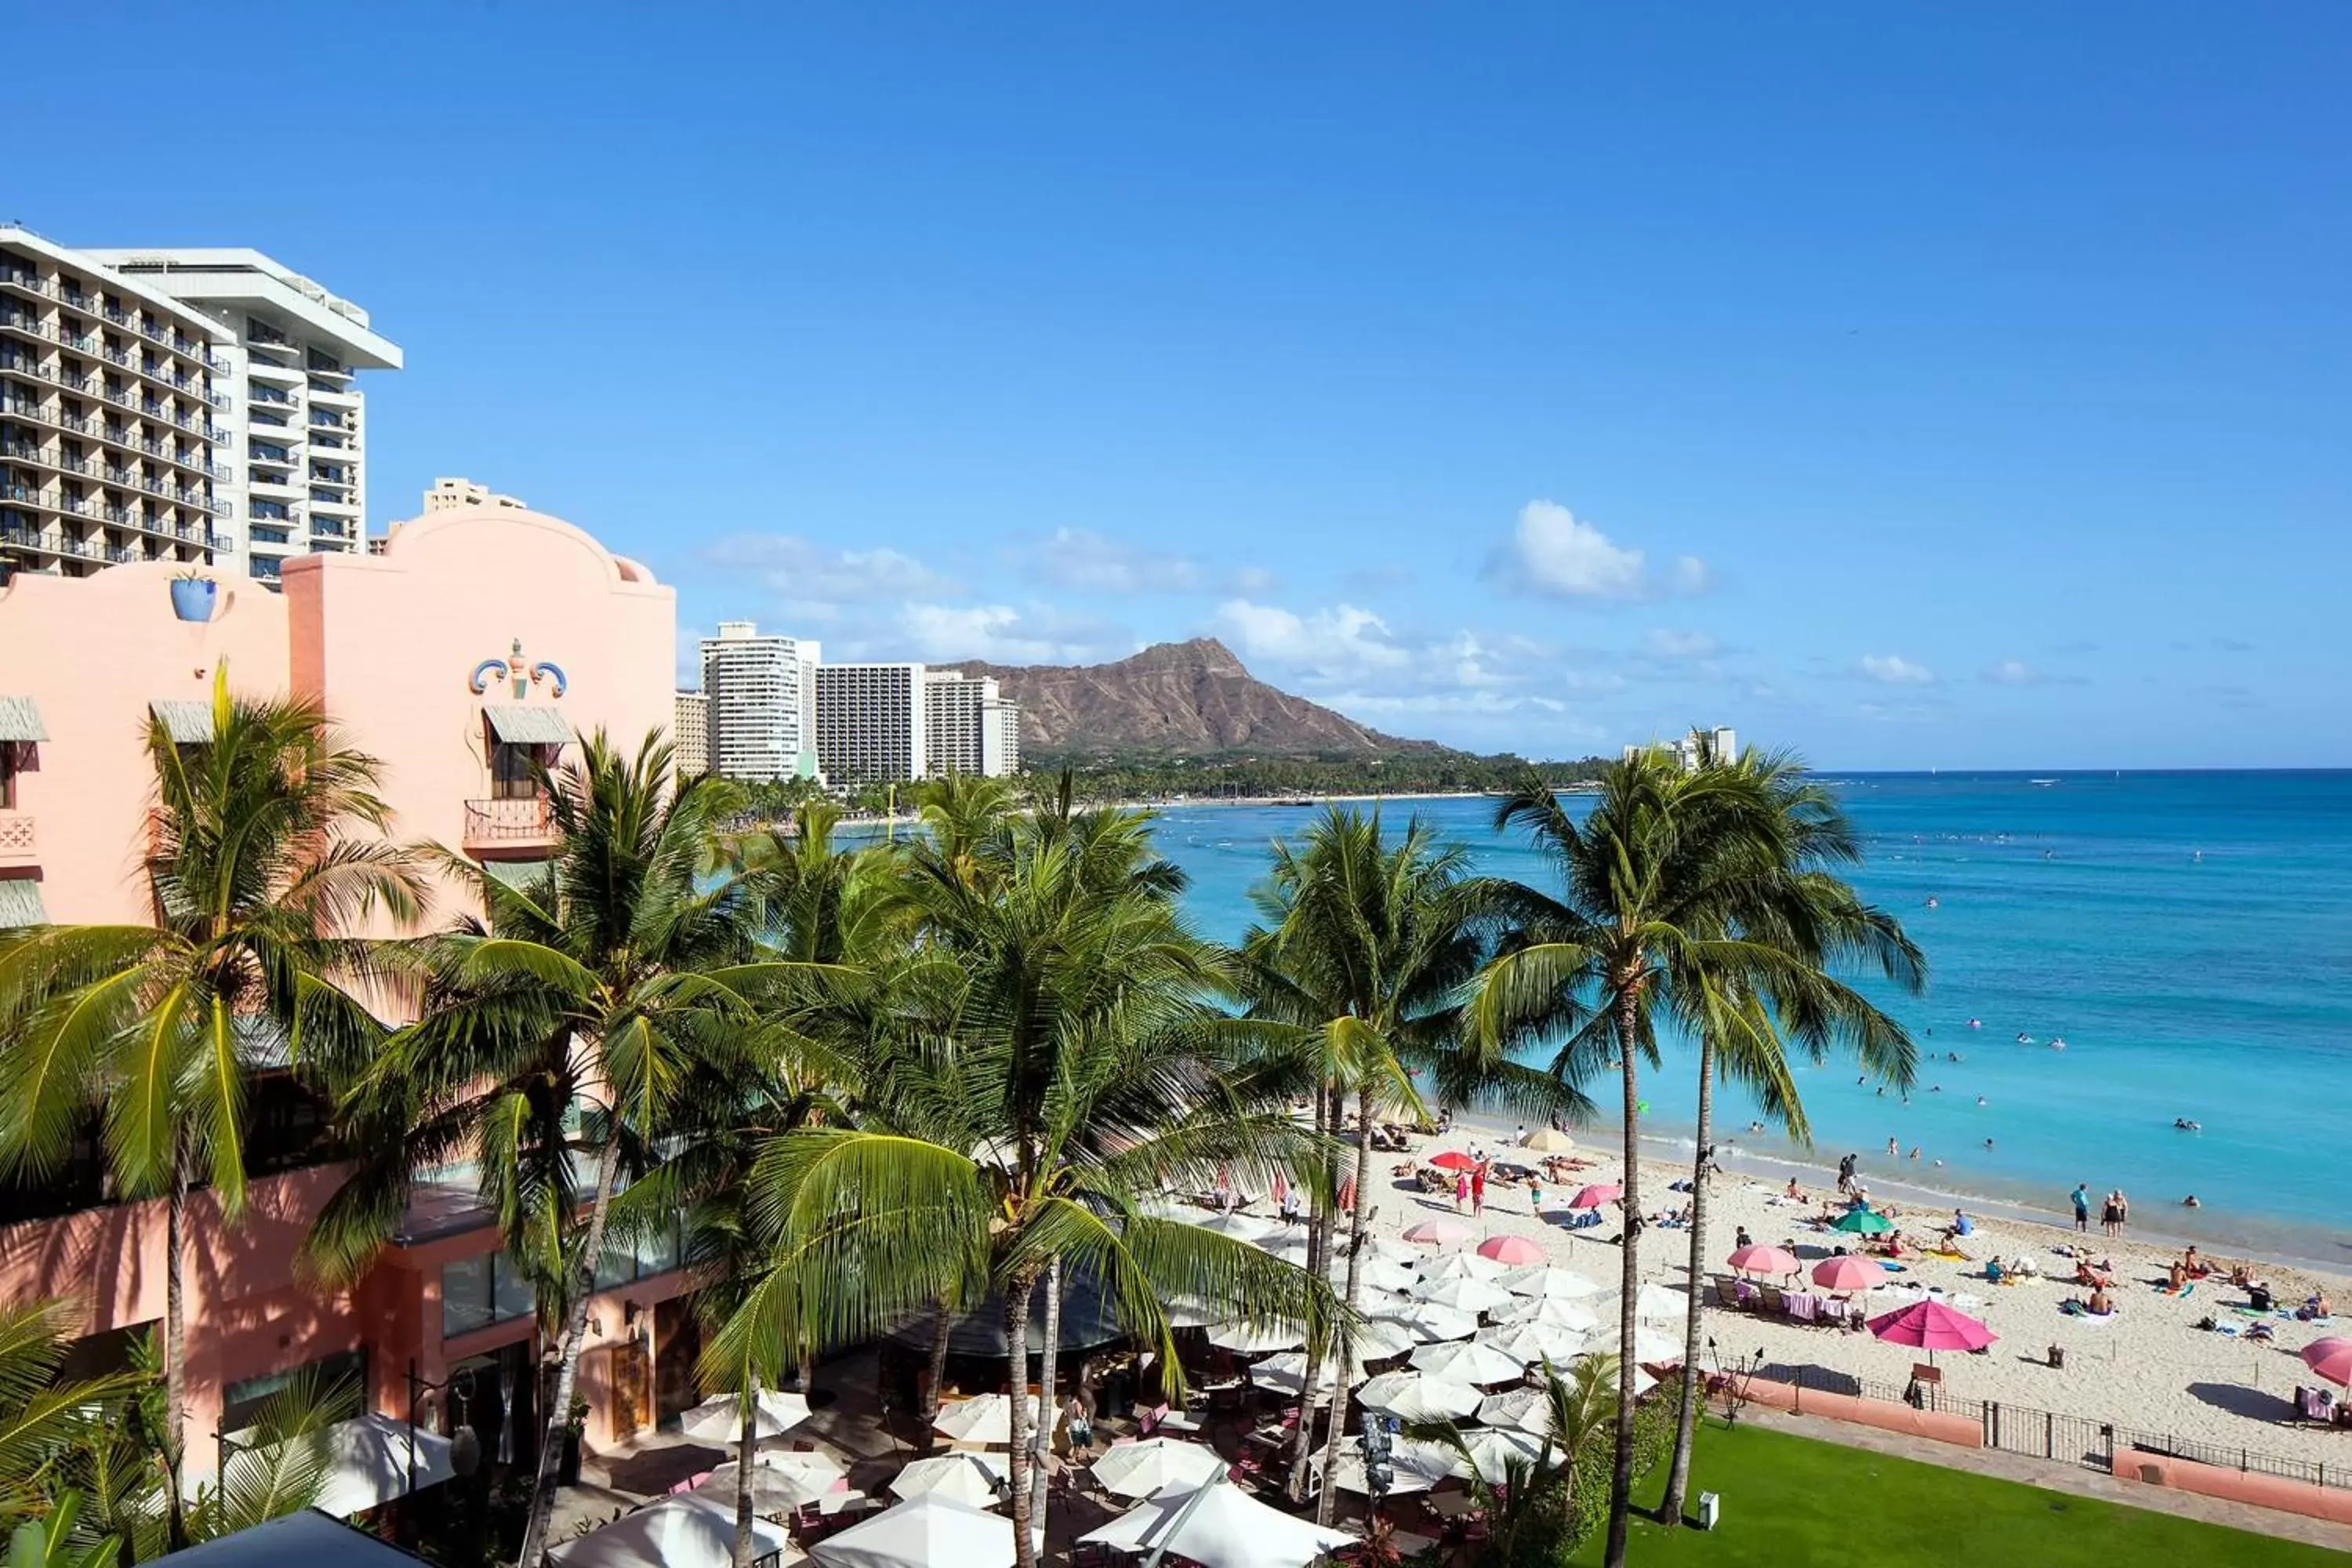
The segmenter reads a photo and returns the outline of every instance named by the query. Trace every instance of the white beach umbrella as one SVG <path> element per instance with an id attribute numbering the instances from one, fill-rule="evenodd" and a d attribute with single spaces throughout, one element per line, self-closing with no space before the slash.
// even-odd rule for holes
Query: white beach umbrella
<path id="1" fill-rule="evenodd" d="M 1373 1235 L 1364 1244 L 1364 1249 L 1369 1255 L 1412 1266 L 1424 1260 L 1428 1255 L 1426 1249 L 1393 1236 Z"/>
<path id="2" fill-rule="evenodd" d="M 1278 1227 L 1272 1222 L 1254 1217 L 1236 1211 L 1229 1214 L 1212 1214 L 1198 1222 L 1199 1228 L 1248 1242 L 1258 1242 L 1274 1235 Z"/>
<path id="3" fill-rule="evenodd" d="M 1486 1427 L 1507 1428 L 1540 1436 L 1551 1429 L 1550 1412 L 1546 1392 L 1540 1388 L 1518 1387 L 1490 1394 L 1482 1400 L 1475 1414 L 1477 1421 Z"/>
<path id="4" fill-rule="evenodd" d="M 1305 1229 L 1284 1229 L 1261 1238 L 1254 1244 L 1261 1249 L 1283 1260 L 1304 1265 L 1308 1249 L 1308 1238 Z"/>
<path id="5" fill-rule="evenodd" d="M 1012 1400 L 1007 1394 L 990 1393 L 944 1405 L 932 1425 L 934 1429 L 952 1440 L 984 1443 L 1011 1443 Z M 1030 1395 L 1033 1424 L 1042 1417 L 1042 1396 Z"/>
<path id="6" fill-rule="evenodd" d="M 1683 1340 L 1643 1325 L 1638 1330 L 1633 1351 L 1633 1359 L 1639 1364 L 1674 1364 L 1682 1362 L 1685 1348 Z M 1588 1336 L 1586 1353 L 1621 1354 L 1621 1342 L 1617 1324 L 1611 1321 Z"/>
<path id="7" fill-rule="evenodd" d="M 1636 1317 L 1643 1321 L 1681 1321 L 1687 1317 L 1691 1305 L 1691 1297 L 1686 1293 L 1651 1280 L 1643 1285 L 1636 1298 Z"/>
<path id="8" fill-rule="evenodd" d="M 954 1564 L 958 1568 L 1009 1568 L 1016 1557 L 1011 1520 L 929 1493 L 900 1503 L 838 1534 L 815 1542 L 809 1550 L 814 1560 L 827 1568 L 931 1568 L 935 1564 Z"/>
<path id="9" fill-rule="evenodd" d="M 1556 1368 L 1565 1365 L 1584 1351 L 1585 1338 L 1580 1331 L 1544 1322 L 1521 1321 L 1482 1331 L 1473 1342 L 1488 1346 L 1528 1368 L 1549 1359 Z"/>
<path id="10" fill-rule="evenodd" d="M 1506 1266 L 1471 1251 L 1455 1251 L 1424 1259 L 1418 1272 L 1423 1281 L 1465 1279 L 1484 1282 L 1495 1281 L 1507 1271 Z"/>
<path id="11" fill-rule="evenodd" d="M 915 1460 L 906 1465 L 889 1483 L 889 1491 L 902 1499 L 935 1494 L 976 1508 L 990 1508 L 1001 1500 L 1009 1470 L 1008 1456 L 962 1451 Z"/>
<path id="12" fill-rule="evenodd" d="M 1402 1420 L 1417 1422 L 1465 1417 L 1476 1410 L 1482 1397 L 1476 1389 L 1462 1383 L 1421 1373 L 1389 1373 L 1370 1381 L 1356 1394 L 1362 1406 L 1393 1415 Z"/>
<path id="13" fill-rule="evenodd" d="M 1303 1394 L 1307 1358 L 1302 1350 L 1270 1356 L 1249 1365 L 1247 1372 L 1252 1385 L 1290 1394 Z M 1333 1363 L 1327 1359 L 1318 1371 L 1318 1405 L 1327 1402 L 1330 1396 L 1330 1377 Z M 1360 1381 L 1361 1374 L 1360 1367 L 1357 1373 Z"/>
<path id="14" fill-rule="evenodd" d="M 1226 1311 L 1221 1307 L 1196 1297 L 1172 1296 L 1162 1302 L 1162 1310 L 1170 1327 L 1181 1329 L 1210 1328 L 1223 1321 Z"/>
<path id="15" fill-rule="evenodd" d="M 1374 1315 L 1379 1321 L 1401 1326 L 1421 1342 L 1469 1338 L 1477 1327 L 1475 1315 L 1432 1302 L 1412 1302 L 1381 1310 Z"/>
<path id="16" fill-rule="evenodd" d="M 1409 1294 L 1420 1282 L 1421 1277 L 1406 1265 L 1394 1260 L 1375 1256 L 1365 1256 L 1355 1260 L 1360 1283 L 1369 1301 L 1376 1292 L 1393 1295 Z M 1333 1261 L 1328 1272 L 1334 1289 L 1345 1289 L 1349 1259 L 1339 1258 Z"/>
<path id="17" fill-rule="evenodd" d="M 1436 1342 L 1418 1347 L 1411 1355 L 1411 1365 L 1424 1373 L 1471 1384 L 1494 1384 L 1517 1380 L 1524 1373 L 1524 1363 L 1491 1345 L 1475 1340 Z"/>
<path id="18" fill-rule="evenodd" d="M 742 1417 L 740 1395 L 730 1394 L 710 1398 L 687 1411 L 682 1418 L 681 1428 L 685 1435 L 701 1441 L 732 1443 L 740 1439 Z M 806 1399 L 799 1394 L 762 1389 L 755 1396 L 754 1441 L 779 1436 L 805 1421 L 810 1412 Z"/>
<path id="19" fill-rule="evenodd" d="M 827 1456 L 817 1453 L 762 1453 L 757 1454 L 751 1472 L 753 1504 L 756 1512 L 773 1513 L 797 1508 L 826 1495 L 835 1483 L 845 1479 L 843 1470 Z M 715 1468 L 700 1490 L 726 1491 L 737 1485 L 740 1467 L 732 1459 Z M 788 1466 L 775 1462 L 788 1459 L 812 1462 Z"/>
<path id="20" fill-rule="evenodd" d="M 1224 1470 L 1224 1460 L 1213 1449 L 1202 1444 L 1159 1437 L 1117 1446 L 1091 1463 L 1095 1479 L 1108 1490 L 1124 1497 L 1148 1497 L 1171 1488 L 1194 1488 Z"/>
<path id="21" fill-rule="evenodd" d="M 1233 1320 L 1211 1329 L 1208 1336 L 1211 1343 L 1239 1354 L 1255 1354 L 1297 1348 L 1304 1342 L 1304 1331 L 1298 1326 L 1272 1321 L 1257 1324 Z"/>
<path id="22" fill-rule="evenodd" d="M 662 1499 L 549 1551 L 548 1561 L 561 1568 L 727 1568 L 733 1561 L 734 1504 L 699 1490 Z M 773 1556 L 790 1545 L 783 1527 L 754 1516 L 752 1550 L 756 1557 Z"/>
<path id="23" fill-rule="evenodd" d="M 1515 1295 L 1538 1299 L 1582 1300 L 1605 1294 L 1606 1288 L 1595 1280 L 1575 1271 L 1549 1265 L 1531 1265 L 1506 1271 L 1496 1281 Z"/>
<path id="24" fill-rule="evenodd" d="M 1507 1481 L 1508 1465 L 1535 1463 L 1544 1451 L 1543 1438 L 1527 1432 L 1506 1427 L 1480 1426 L 1464 1431 L 1461 1435 L 1477 1475 L 1491 1485 Z M 1552 1454 L 1552 1463 L 1557 1466 L 1559 1455 Z M 1457 1456 L 1456 1471 L 1464 1468 Z"/>
<path id="25" fill-rule="evenodd" d="M 1386 1318 L 1366 1318 L 1354 1329 L 1351 1347 L 1357 1362 L 1378 1361 L 1407 1353 L 1418 1341 L 1412 1331 L 1402 1323 Z"/>
<path id="26" fill-rule="evenodd" d="M 1497 1314 L 1502 1321 L 1512 1324 L 1539 1325 L 1576 1332 L 1587 1332 L 1599 1326 L 1601 1320 L 1594 1308 L 1581 1301 L 1552 1297 L 1519 1298 L 1516 1305 Z"/>
<path id="27" fill-rule="evenodd" d="M 1391 1496 L 1424 1492 L 1454 1478 L 1459 1455 L 1443 1444 L 1399 1438 L 1392 1441 L 1391 1458 L 1392 1479 L 1385 1490 Z M 1327 1476 L 1327 1483 L 1341 1490 L 1368 1493 L 1360 1438 L 1351 1438 Z"/>
<path id="28" fill-rule="evenodd" d="M 1342 1547 L 1355 1543 L 1357 1538 L 1276 1510 L 1218 1476 L 1189 1490 L 1171 1489 L 1080 1538 L 1083 1542 L 1105 1544 L 1134 1557 L 1155 1561 L 1161 1552 L 1211 1568 L 1304 1568 Z"/>
<path id="29" fill-rule="evenodd" d="M 1472 1314 L 1500 1310 L 1515 1300 L 1508 1293 L 1491 1284 L 1465 1278 L 1425 1280 L 1415 1289 L 1414 1296 L 1419 1300 Z"/>

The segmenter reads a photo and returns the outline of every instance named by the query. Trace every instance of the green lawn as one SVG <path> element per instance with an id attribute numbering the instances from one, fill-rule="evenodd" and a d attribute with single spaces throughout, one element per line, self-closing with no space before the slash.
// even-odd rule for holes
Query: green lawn
<path id="1" fill-rule="evenodd" d="M 2343 1568 L 2345 1556 L 2316 1548 L 1741 1425 L 1731 1429 L 1704 1425 L 1694 1462 L 1692 1508 L 1702 1489 L 1721 1494 L 1722 1520 L 1715 1532 L 1664 1529 L 1636 1513 L 1628 1558 L 1638 1568 Z M 1577 1564 L 1600 1564 L 1605 1542 L 1598 1531 L 1570 1561 Z M 1643 1505 L 1655 1505 L 1666 1470 L 1662 1463 L 1637 1495 Z"/>

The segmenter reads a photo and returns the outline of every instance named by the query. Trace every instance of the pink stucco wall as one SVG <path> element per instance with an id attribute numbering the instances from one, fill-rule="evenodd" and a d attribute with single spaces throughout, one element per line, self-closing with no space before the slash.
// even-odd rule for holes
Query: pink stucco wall
<path id="1" fill-rule="evenodd" d="M 21 574 L 0 592 L 0 695 L 34 698 L 48 735 L 19 784 L 17 810 L 35 818 L 32 864 L 0 865 L 0 875 L 36 875 L 49 919 L 68 923 L 145 921 L 152 912 L 142 865 L 152 782 L 142 742 L 151 700 L 208 698 L 214 671 L 226 664 L 233 690 L 314 696 L 349 742 L 379 758 L 396 837 L 462 848 L 466 802 L 489 795 L 482 707 L 519 700 L 503 680 L 478 696 L 468 688 L 473 670 L 520 642 L 526 661 L 560 665 L 567 680 L 562 698 L 542 679 L 520 700 L 557 709 L 581 735 L 602 726 L 627 748 L 670 721 L 676 662 L 674 594 L 568 522 L 524 510 L 483 508 L 441 513 L 399 527 L 383 557 L 320 555 L 289 562 L 282 596 L 222 574 L 217 611 L 209 624 L 181 623 L 169 605 L 170 567 L 127 564 L 78 581 Z M 245 1223 L 230 1228 L 201 1200 L 190 1216 L 191 1449 L 212 1429 L 225 1384 L 368 1344 L 377 1408 L 399 1412 L 409 1359 L 436 1378 L 452 1353 L 440 1339 L 439 1265 L 496 1244 L 484 1233 L 387 1257 L 353 1291 L 326 1291 L 296 1270 L 300 1237 L 341 1173 L 318 1169 L 254 1183 Z M 0 1229 L 0 1301 L 63 1294 L 82 1300 L 91 1331 L 160 1320 L 163 1296 L 163 1207 L 145 1202 Z M 683 1288 L 675 1275 L 611 1294 L 651 1303 Z M 463 891 L 449 889 L 432 919 L 446 921 Z M 599 1410 L 591 1439 L 614 1437 Z M 485 1331 L 492 1340 L 530 1331 L 526 1326 Z M 485 1348 L 469 1336 L 455 1353 Z"/>

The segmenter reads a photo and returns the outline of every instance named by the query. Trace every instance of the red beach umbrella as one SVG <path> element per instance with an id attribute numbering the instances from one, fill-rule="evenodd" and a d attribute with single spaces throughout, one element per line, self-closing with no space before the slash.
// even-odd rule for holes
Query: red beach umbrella
<path id="1" fill-rule="evenodd" d="M 1869 1327 L 1873 1335 L 1888 1343 L 1928 1350 L 1931 1359 L 1937 1350 L 1977 1351 L 1988 1347 L 1997 1338 L 1983 1322 L 1929 1300 L 1915 1303 L 1870 1321 Z"/>
<path id="2" fill-rule="evenodd" d="M 1623 1189 L 1619 1184 L 1595 1184 L 1583 1187 L 1570 1200 L 1569 1207 L 1579 1210 L 1595 1209 L 1622 1197 Z"/>
<path id="3" fill-rule="evenodd" d="M 1481 1243 L 1476 1249 L 1477 1255 L 1506 1265 L 1521 1266 L 1543 1263 L 1546 1256 L 1541 1247 L 1528 1238 L 1514 1235 L 1503 1235 L 1492 1237 Z"/>
<path id="4" fill-rule="evenodd" d="M 1436 1168 L 1455 1172 L 1470 1172 L 1476 1168 L 1476 1163 L 1466 1153 L 1457 1151 L 1447 1151 L 1435 1156 L 1431 1163 Z"/>
<path id="5" fill-rule="evenodd" d="M 1727 1259 L 1729 1268 L 1739 1273 L 1768 1278 L 1776 1278 L 1796 1274 L 1801 1268 L 1801 1260 L 1786 1249 L 1768 1245 L 1754 1244 L 1736 1249 Z"/>
<path id="6" fill-rule="evenodd" d="M 2299 1352 L 2305 1365 L 2319 1377 L 2352 1387 L 2352 1338 L 2330 1336 L 2312 1342 Z"/>

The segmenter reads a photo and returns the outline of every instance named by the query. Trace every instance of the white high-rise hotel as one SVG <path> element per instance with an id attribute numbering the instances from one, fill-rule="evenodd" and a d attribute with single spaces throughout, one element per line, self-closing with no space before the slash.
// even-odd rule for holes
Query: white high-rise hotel
<path id="1" fill-rule="evenodd" d="M 961 773 L 987 777 L 1007 776 L 1020 772 L 1019 706 L 1001 697 L 993 677 L 971 677 L 959 670 L 929 670 L 926 676 L 926 762 L 930 774 Z"/>
<path id="2" fill-rule="evenodd" d="M 365 538 L 365 406 L 354 373 L 402 367 L 402 350 L 372 329 L 367 312 L 256 250 L 242 248 L 121 248 L 86 252 L 100 266 L 184 303 L 214 322 L 214 345 L 227 367 L 215 381 L 228 401 L 215 420 L 229 429 L 233 443 L 215 458 L 225 471 L 215 485 L 239 521 L 246 549 L 224 554 L 219 566 L 275 584 L 285 558 L 307 552 L 359 552 Z"/>
<path id="3" fill-rule="evenodd" d="M 721 622 L 717 637 L 701 641 L 702 693 L 707 702 L 708 742 L 711 771 L 737 779 L 763 782 L 815 775 L 820 759 L 816 737 L 819 643 L 785 637 L 760 635 L 754 622 Z"/>

